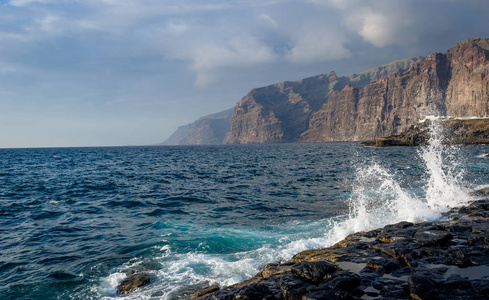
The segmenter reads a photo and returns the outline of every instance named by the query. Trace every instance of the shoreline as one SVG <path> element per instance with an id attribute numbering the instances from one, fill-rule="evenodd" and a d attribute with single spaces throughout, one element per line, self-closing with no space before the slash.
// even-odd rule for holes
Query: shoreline
<path id="1" fill-rule="evenodd" d="M 489 192 L 485 190 L 473 193 L 478 196 L 484 196 L 483 200 L 476 200 L 469 205 L 453 209 L 443 214 L 444 218 L 438 221 L 417 223 L 401 222 L 370 231 L 354 233 L 330 247 L 303 251 L 293 256 L 291 261 L 283 263 L 269 263 L 255 276 L 242 282 L 220 289 L 216 286 L 207 287 L 194 293 L 190 298 L 196 300 L 225 299 L 300 299 L 306 300 L 335 299 L 489 299 Z"/>

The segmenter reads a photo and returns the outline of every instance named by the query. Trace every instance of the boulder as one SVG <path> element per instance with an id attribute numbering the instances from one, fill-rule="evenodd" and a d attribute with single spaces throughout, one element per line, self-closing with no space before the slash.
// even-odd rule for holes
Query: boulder
<path id="1" fill-rule="evenodd" d="M 135 273 L 131 275 L 130 275 L 123 280 L 117 287 L 117 289 L 118 293 L 123 294 L 128 294 L 140 287 L 146 285 L 150 283 L 150 278 L 148 274 L 144 273 Z"/>

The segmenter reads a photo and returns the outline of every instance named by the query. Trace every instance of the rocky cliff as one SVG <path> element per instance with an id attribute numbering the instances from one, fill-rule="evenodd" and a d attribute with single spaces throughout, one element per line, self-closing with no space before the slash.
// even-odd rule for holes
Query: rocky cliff
<path id="1" fill-rule="evenodd" d="M 228 135 L 231 124 L 231 119 L 234 109 L 229 109 L 224 111 L 214 114 L 199 118 L 199 119 L 192 123 L 180 127 L 161 145 L 208 145 L 223 144 Z"/>
<path id="2" fill-rule="evenodd" d="M 301 135 L 300 142 L 353 141 L 365 140 L 398 133 L 406 130 L 425 115 L 440 114 L 454 116 L 472 116 L 487 115 L 489 111 L 489 101 L 487 73 L 489 69 L 488 55 L 489 45 L 488 39 L 469 39 L 456 45 L 445 54 L 436 53 L 413 65 L 409 69 L 395 73 L 376 82 L 366 85 L 362 90 L 355 87 L 347 86 L 343 90 L 332 93 L 320 109 L 312 115 L 308 129 Z"/>
<path id="3" fill-rule="evenodd" d="M 406 130 L 427 115 L 438 114 L 454 116 L 480 116 L 489 114 L 489 39 L 483 38 L 468 39 L 448 50 L 445 54 L 436 53 L 424 58 L 405 60 L 403 64 L 392 64 L 348 77 L 339 77 L 333 72 L 292 82 L 284 82 L 250 91 L 235 107 L 228 143 L 318 142 L 341 141 L 362 141 L 399 133 Z"/>
<path id="4" fill-rule="evenodd" d="M 333 92 L 351 88 L 361 89 L 370 83 L 376 81 L 385 76 L 390 76 L 407 68 L 422 59 L 420 56 L 394 62 L 357 74 L 348 77 L 338 76 L 333 72 L 311 77 L 296 81 L 288 81 L 252 90 L 236 104 L 231 126 L 228 143 L 266 143 L 289 142 L 298 142 L 302 134 L 309 129 L 311 116 L 318 112 Z"/>

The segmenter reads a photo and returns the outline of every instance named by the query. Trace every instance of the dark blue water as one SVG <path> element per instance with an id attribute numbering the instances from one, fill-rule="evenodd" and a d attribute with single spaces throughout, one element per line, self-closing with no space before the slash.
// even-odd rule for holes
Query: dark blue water
<path id="1" fill-rule="evenodd" d="M 303 249 L 324 246 L 332 240 L 328 233 L 337 221 L 348 215 L 348 204 L 358 180 L 357 167 L 378 163 L 391 173 L 402 188 L 413 194 L 423 194 L 423 187 L 426 183 L 426 169 L 415 148 L 364 148 L 355 143 L 332 143 L 328 144 L 296 144 L 233 146 L 81 148 L 33 149 L 0 149 L 0 299 L 101 299 L 124 298 L 116 293 L 115 287 L 130 269 L 143 270 L 151 275 L 152 283 L 126 298 L 137 299 L 175 299 L 187 297 L 189 293 L 208 284 L 230 284 L 253 275 L 267 262 L 285 258 Z M 481 156 L 489 150 L 488 146 L 461 147 L 459 168 L 465 171 L 462 185 L 472 188 L 488 184 L 489 161 Z"/>

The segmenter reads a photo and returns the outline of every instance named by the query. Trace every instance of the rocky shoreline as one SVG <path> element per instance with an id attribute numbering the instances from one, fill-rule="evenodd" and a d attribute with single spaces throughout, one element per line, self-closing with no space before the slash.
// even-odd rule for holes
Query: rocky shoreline
<path id="1" fill-rule="evenodd" d="M 192 295 L 191 299 L 207 300 L 214 299 L 284 299 L 288 300 L 355 299 L 489 299 L 489 190 L 477 192 L 486 199 L 479 200 L 466 207 L 451 210 L 444 214 L 443 220 L 435 222 L 425 222 L 417 224 L 403 222 L 367 232 L 356 233 L 328 248 L 303 251 L 294 256 L 290 262 L 267 264 L 262 271 L 249 280 L 221 289 L 215 286 L 200 290 Z"/>
<path id="2" fill-rule="evenodd" d="M 441 121 L 440 123 L 445 133 L 446 139 L 443 143 L 452 145 L 457 144 L 467 145 L 484 144 L 489 144 L 489 118 L 475 118 L 473 119 L 449 119 Z M 389 136 L 375 139 L 361 143 L 365 146 L 385 147 L 392 146 L 414 146 L 427 145 L 429 138 L 429 127 L 430 121 L 426 120 L 425 122 L 412 126 L 406 131 L 399 134 Z"/>

